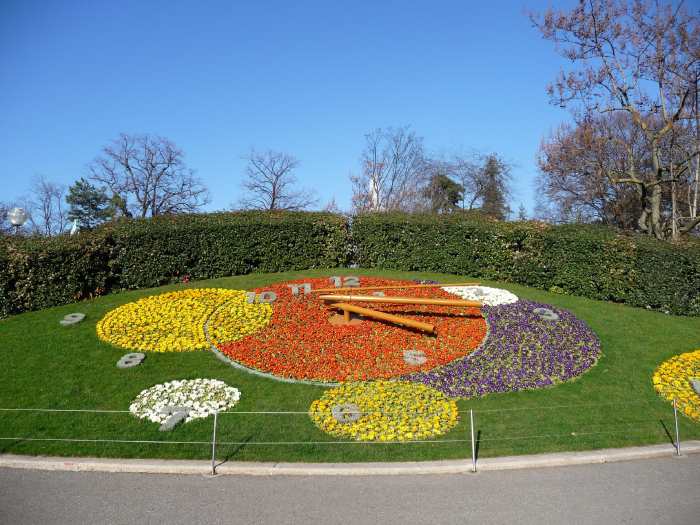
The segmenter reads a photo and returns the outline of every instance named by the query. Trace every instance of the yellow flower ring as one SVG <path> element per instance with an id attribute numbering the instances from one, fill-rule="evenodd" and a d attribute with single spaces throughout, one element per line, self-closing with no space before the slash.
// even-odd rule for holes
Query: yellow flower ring
<path id="1" fill-rule="evenodd" d="M 652 380 L 655 390 L 663 397 L 671 401 L 676 398 L 678 409 L 687 416 L 700 422 L 700 395 L 692 388 L 691 379 L 700 379 L 700 349 L 694 351 L 681 354 L 664 361 L 654 372 Z"/>
<path id="2" fill-rule="evenodd" d="M 421 384 L 395 381 L 376 381 L 346 383 L 326 391 L 321 398 L 312 402 L 309 412 L 312 421 L 323 431 L 334 436 L 350 438 L 359 441 L 404 441 L 430 439 L 445 433 L 457 424 L 458 414 L 456 402 L 448 398 L 441 392 Z"/>
<path id="3" fill-rule="evenodd" d="M 205 350 L 210 348 L 205 332 L 205 324 L 210 317 L 216 318 L 215 327 L 210 334 L 213 338 L 234 341 L 251 334 L 267 325 L 272 317 L 272 307 L 268 304 L 247 304 L 245 290 L 212 289 L 192 289 L 166 293 L 141 299 L 135 302 L 125 304 L 107 313 L 97 324 L 97 334 L 100 339 L 125 349 L 158 352 L 173 352 Z"/>

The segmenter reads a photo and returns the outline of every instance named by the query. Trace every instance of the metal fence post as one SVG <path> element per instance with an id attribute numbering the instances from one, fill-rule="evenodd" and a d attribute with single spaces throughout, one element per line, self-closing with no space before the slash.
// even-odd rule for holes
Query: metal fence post
<path id="1" fill-rule="evenodd" d="M 681 455 L 680 441 L 679 434 L 678 416 L 677 411 L 677 402 L 675 396 L 673 400 L 674 419 L 675 423 L 676 441 L 676 455 L 679 456 Z"/>
<path id="2" fill-rule="evenodd" d="M 216 450 L 216 435 L 218 415 L 218 409 L 214 413 L 213 433 L 212 438 L 212 454 L 211 463 L 212 475 L 216 475 L 216 466 L 215 462 Z"/>
<path id="3" fill-rule="evenodd" d="M 470 423 L 471 437 L 472 459 L 472 472 L 476 472 L 476 453 L 474 433 L 474 424 L 473 409 L 470 409 Z"/>

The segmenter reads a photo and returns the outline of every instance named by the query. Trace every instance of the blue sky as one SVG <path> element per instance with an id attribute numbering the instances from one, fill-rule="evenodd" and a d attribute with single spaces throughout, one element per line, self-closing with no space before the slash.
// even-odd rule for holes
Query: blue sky
<path id="1" fill-rule="evenodd" d="M 454 1 L 299 2 L 47 1 L 1 1 L 0 10 L 0 201 L 10 201 L 28 192 L 32 177 L 39 175 L 67 185 L 86 173 L 85 166 L 119 133 L 151 133 L 168 137 L 185 151 L 186 160 L 212 192 L 211 209 L 224 209 L 239 198 L 244 162 L 241 158 L 251 147 L 289 152 L 301 161 L 296 175 L 302 185 L 315 188 L 323 205 L 334 196 L 340 208 L 350 208 L 349 172 L 357 172 L 365 134 L 377 127 L 411 125 L 433 155 L 467 151 L 497 152 L 514 164 L 513 206 L 533 207 L 536 150 L 543 135 L 569 117 L 565 110 L 549 105 L 544 87 L 564 64 L 550 43 L 543 41 L 524 13 L 526 9 L 544 10 L 548 4 L 538 0 L 476 2 Z"/>

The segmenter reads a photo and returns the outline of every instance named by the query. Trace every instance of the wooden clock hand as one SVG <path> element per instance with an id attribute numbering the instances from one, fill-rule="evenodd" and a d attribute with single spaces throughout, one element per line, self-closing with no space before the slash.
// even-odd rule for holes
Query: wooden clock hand
<path id="1" fill-rule="evenodd" d="M 450 299 L 435 299 L 407 297 L 383 297 L 359 295 L 322 295 L 318 297 L 324 301 L 343 302 L 362 302 L 388 304 L 430 305 L 466 307 L 482 307 L 482 303 L 477 301 L 473 301 Z"/>
<path id="2" fill-rule="evenodd" d="M 352 304 L 344 303 L 334 303 L 331 307 L 343 310 L 346 322 L 350 321 L 349 316 L 350 312 L 355 313 L 370 318 L 387 321 L 397 324 L 417 329 L 429 333 L 436 334 L 434 325 L 429 324 L 396 315 L 378 311 L 372 309 L 360 307 Z"/>
<path id="3" fill-rule="evenodd" d="M 366 291 L 375 290 L 398 289 L 429 288 L 453 286 L 476 286 L 480 284 L 472 282 L 470 283 L 453 283 L 431 284 L 405 285 L 372 286 L 362 287 L 350 287 L 328 288 L 313 289 L 311 292 L 316 293 L 324 293 L 346 291 Z"/>

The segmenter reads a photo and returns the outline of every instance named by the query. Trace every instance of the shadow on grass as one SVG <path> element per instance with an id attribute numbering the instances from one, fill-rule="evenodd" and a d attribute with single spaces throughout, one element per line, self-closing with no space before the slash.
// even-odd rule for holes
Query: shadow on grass
<path id="1" fill-rule="evenodd" d="M 219 462 L 214 464 L 216 467 L 220 466 L 226 463 L 235 459 L 237 455 L 241 452 L 252 439 L 254 435 L 248 435 L 242 442 L 232 445 L 225 447 L 217 447 L 217 453 L 223 450 L 224 454 L 224 458 Z M 217 456 L 221 456 L 218 453 Z"/>
<path id="2" fill-rule="evenodd" d="M 476 460 L 478 461 L 480 448 L 481 440 L 481 430 L 477 430 L 476 434 L 475 443 L 475 453 L 474 455 Z"/>
<path id="3" fill-rule="evenodd" d="M 8 441 L 3 440 L 0 446 L 0 454 L 13 453 L 13 448 L 26 442 L 27 441 L 22 439 L 12 440 L 13 441 L 7 440 Z"/>
<path id="4" fill-rule="evenodd" d="M 663 419 L 659 419 L 659 422 L 664 430 L 665 433 L 669 441 L 673 446 L 674 448 L 678 448 L 677 447 L 675 440 L 673 436 Z"/>

